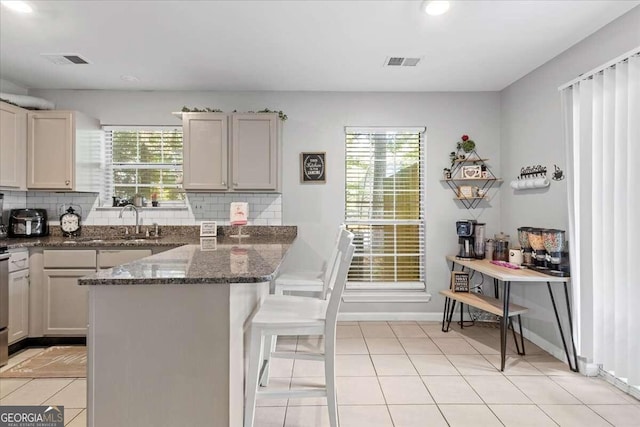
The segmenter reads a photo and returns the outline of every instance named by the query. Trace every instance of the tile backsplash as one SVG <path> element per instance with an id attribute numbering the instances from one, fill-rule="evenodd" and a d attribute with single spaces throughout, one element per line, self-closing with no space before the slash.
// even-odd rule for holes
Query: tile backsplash
<path id="1" fill-rule="evenodd" d="M 144 225 L 150 225 L 155 222 L 161 225 L 196 225 L 203 220 L 215 220 L 221 225 L 229 224 L 229 203 L 234 202 L 249 202 L 249 225 L 282 225 L 282 194 L 259 193 L 225 194 L 217 193 L 187 193 L 187 206 L 182 208 L 172 207 L 143 208 L 140 213 L 140 217 Z M 47 209 L 49 220 L 52 224 L 57 224 L 60 213 L 71 204 L 78 206 L 82 209 L 83 225 L 133 225 L 135 216 L 132 212 L 125 212 L 123 218 L 119 218 L 120 208 L 100 207 L 98 193 L 31 192 L 1 191 L 5 195 L 4 204 L 4 219 L 7 223 L 7 210 L 17 208 L 42 208 Z"/>

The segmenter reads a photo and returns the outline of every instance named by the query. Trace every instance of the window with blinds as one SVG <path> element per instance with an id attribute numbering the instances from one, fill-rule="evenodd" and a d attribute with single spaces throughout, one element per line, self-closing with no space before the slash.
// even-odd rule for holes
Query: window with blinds
<path id="1" fill-rule="evenodd" d="M 425 231 L 424 226 L 424 191 L 423 187 L 424 165 L 423 129 L 354 129 L 348 128 L 346 132 L 346 190 L 345 223 L 348 229 L 353 232 L 356 250 L 348 278 L 349 282 L 362 282 L 374 284 L 408 282 L 424 284 Z"/>
<path id="2" fill-rule="evenodd" d="M 140 194 L 149 201 L 154 199 L 165 204 L 184 204 L 185 194 L 182 188 L 182 172 L 183 156 L 182 129 L 173 127 L 105 127 L 106 172 L 105 183 L 105 203 L 110 203 L 113 196 L 123 199 L 132 200 L 134 195 Z"/>

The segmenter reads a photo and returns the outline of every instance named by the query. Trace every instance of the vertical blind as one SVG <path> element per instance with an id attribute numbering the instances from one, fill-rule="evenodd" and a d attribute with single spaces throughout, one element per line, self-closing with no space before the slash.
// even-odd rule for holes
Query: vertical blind
<path id="1" fill-rule="evenodd" d="M 356 249 L 348 277 L 349 282 L 388 283 L 407 282 L 424 283 L 424 190 L 423 186 L 424 164 L 423 129 L 348 129 L 346 133 L 346 186 L 345 223 L 348 229 L 353 232 Z"/>
<path id="2" fill-rule="evenodd" d="M 577 325 L 579 353 L 590 363 L 601 365 L 603 370 L 626 382 L 630 386 L 640 387 L 640 336 L 637 331 L 640 320 L 640 311 L 637 306 L 640 301 L 640 276 L 636 270 L 640 232 L 640 192 L 637 187 L 640 177 L 637 163 L 640 153 L 637 137 L 640 133 L 640 48 L 628 56 L 561 89 L 561 96 L 568 161 L 569 220 L 574 301 L 577 306 Z"/>
<path id="3" fill-rule="evenodd" d="M 105 202 L 109 203 L 111 196 L 130 200 L 136 194 L 140 194 L 149 200 L 154 196 L 157 201 L 168 202 L 184 202 L 184 192 L 181 185 L 183 156 L 182 129 L 171 127 L 105 127 L 105 156 L 107 164 L 105 182 Z"/>

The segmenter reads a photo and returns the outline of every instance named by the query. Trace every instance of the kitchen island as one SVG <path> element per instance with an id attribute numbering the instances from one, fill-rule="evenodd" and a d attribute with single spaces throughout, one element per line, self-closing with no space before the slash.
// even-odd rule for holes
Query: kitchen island
<path id="1" fill-rule="evenodd" d="M 99 272 L 79 280 L 79 284 L 89 286 L 88 381 L 88 426 L 102 427 L 113 426 L 159 427 L 164 426 L 242 426 L 245 324 L 248 318 L 269 290 L 269 284 L 295 238 L 295 228 L 288 227 L 289 232 L 239 240 L 232 237 L 204 240 L 201 245 L 187 245 L 127 264 Z"/>

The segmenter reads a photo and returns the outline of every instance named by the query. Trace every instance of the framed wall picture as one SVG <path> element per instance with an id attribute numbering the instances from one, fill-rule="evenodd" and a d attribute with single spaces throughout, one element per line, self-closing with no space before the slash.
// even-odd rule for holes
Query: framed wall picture
<path id="1" fill-rule="evenodd" d="M 200 226 L 200 236 L 205 237 L 213 237 L 217 235 L 217 222 L 215 221 L 201 221 Z"/>
<path id="2" fill-rule="evenodd" d="M 481 179 L 482 177 L 482 169 L 481 165 L 467 165 L 461 167 L 461 177 L 464 179 Z"/>
<path id="3" fill-rule="evenodd" d="M 301 155 L 301 183 L 326 183 L 326 152 L 303 153 Z"/>
<path id="4" fill-rule="evenodd" d="M 458 197 L 461 199 L 473 198 L 473 188 L 472 186 L 468 186 L 464 185 L 466 186 L 460 186 L 458 189 Z"/>
<path id="5" fill-rule="evenodd" d="M 469 276 L 468 272 L 455 271 L 451 273 L 451 290 L 454 292 L 464 292 L 469 293 Z"/>

